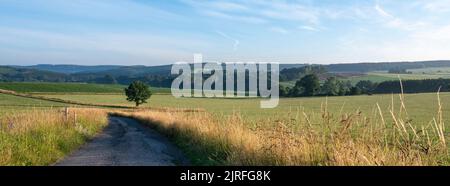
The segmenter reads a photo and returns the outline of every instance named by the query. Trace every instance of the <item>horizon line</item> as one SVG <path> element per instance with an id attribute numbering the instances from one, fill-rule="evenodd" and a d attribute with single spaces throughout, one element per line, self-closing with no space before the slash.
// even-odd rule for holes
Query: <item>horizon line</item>
<path id="1" fill-rule="evenodd" d="M 330 65 L 336 65 L 357 64 L 370 64 L 391 63 L 410 63 L 431 62 L 441 62 L 446 61 L 450 62 L 450 59 L 441 59 L 437 60 L 421 60 L 413 61 L 409 60 L 405 61 L 377 61 L 367 62 L 369 61 L 363 62 L 348 62 L 326 63 L 292 63 L 286 62 L 287 63 L 280 62 L 276 62 L 282 65 L 325 65 L 323 66 Z M 144 65 L 138 64 L 134 65 L 112 64 L 107 64 L 89 65 L 81 64 L 83 65 L 73 64 L 66 64 L 62 63 L 58 64 L 47 64 L 43 63 L 41 64 L 37 63 L 39 64 L 21 65 L 8 65 L 10 64 L 0 65 L 0 66 L 19 67 L 27 67 L 43 65 L 54 66 L 83 66 L 87 67 L 102 66 L 118 66 L 122 67 L 137 66 L 153 67 L 160 66 L 167 66 L 175 64 L 176 63 L 168 64 Z M 228 62 L 206 61 L 208 62 L 202 62 L 205 63 L 230 63 Z M 186 63 L 193 64 L 193 62 L 192 62 L 188 62 Z M 254 62 L 252 61 L 247 61 L 250 62 Z"/>

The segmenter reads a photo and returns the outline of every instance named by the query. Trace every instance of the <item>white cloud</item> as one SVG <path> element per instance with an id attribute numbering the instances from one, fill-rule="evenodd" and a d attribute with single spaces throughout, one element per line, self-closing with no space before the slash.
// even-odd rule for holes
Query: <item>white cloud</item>
<path id="1" fill-rule="evenodd" d="M 393 18 L 393 16 L 387 12 L 378 4 L 376 4 L 374 8 L 379 14 L 380 15 L 383 17 L 388 18 Z"/>
<path id="2" fill-rule="evenodd" d="M 260 17 L 252 15 L 245 15 L 235 14 L 238 12 L 244 12 L 249 10 L 249 8 L 243 4 L 231 2 L 221 1 L 210 1 L 188 0 L 181 0 L 181 2 L 193 7 L 202 14 L 212 17 L 247 23 L 256 24 L 260 24 L 268 22 Z"/>
<path id="3" fill-rule="evenodd" d="M 125 60 L 132 63 L 158 60 L 171 62 L 185 56 L 189 59 L 192 52 L 209 52 L 219 58 L 229 54 L 245 58 L 254 57 L 290 58 L 294 61 L 298 57 L 310 59 L 326 57 L 330 61 L 341 59 L 356 61 L 385 60 L 403 60 L 449 58 L 450 44 L 450 23 L 447 18 L 450 11 L 450 0 L 433 0 L 389 1 L 385 0 L 337 2 L 332 1 L 328 3 L 306 0 L 179 0 L 185 3 L 176 9 L 163 8 L 150 2 L 141 3 L 137 1 L 125 0 L 82 0 L 60 1 L 56 0 L 30 0 L 26 1 L 0 0 L 16 12 L 24 12 L 20 16 L 4 13 L 0 15 L 4 25 L 0 27 L 0 62 L 13 58 L 45 61 L 72 61 L 81 60 L 103 62 Z M 283 47 L 290 41 L 295 44 L 288 47 Z M 340 48 L 339 53 L 331 54 L 336 48 Z M 336 39 L 348 35 L 345 40 Z M 310 34 L 304 32 L 315 32 L 314 37 Z M 33 17 L 33 15 L 47 15 Z M 304 39 L 305 42 L 296 42 Z"/>
<path id="4" fill-rule="evenodd" d="M 299 29 L 303 30 L 312 31 L 316 32 L 320 30 L 319 29 L 311 26 L 309 26 L 303 25 L 305 26 L 300 26 Z"/>
<path id="5" fill-rule="evenodd" d="M 240 0 L 231 2 L 219 1 L 215 1 L 183 0 L 181 1 L 195 8 L 200 12 L 205 13 L 211 16 L 219 17 L 234 20 L 241 20 L 244 18 L 259 21 L 253 21 L 253 23 L 259 23 L 268 22 L 268 20 L 278 20 L 295 21 L 306 22 L 310 24 L 318 24 L 319 20 L 319 11 L 313 7 L 308 7 L 298 3 L 288 3 L 281 1 L 252 1 L 254 0 L 244 1 Z"/>
<path id="6" fill-rule="evenodd" d="M 356 62 L 367 61 L 365 62 L 384 61 L 407 61 L 430 60 L 435 60 L 450 59 L 450 44 L 450 24 L 445 26 L 423 29 L 406 33 L 402 36 L 388 39 L 384 38 L 373 38 L 367 37 L 367 31 L 361 31 L 361 33 L 353 33 L 341 38 L 340 39 L 340 46 L 336 52 L 336 53 L 329 56 L 330 58 L 341 59 L 345 59 Z"/>
<path id="7" fill-rule="evenodd" d="M 378 4 L 376 4 L 374 8 L 381 17 L 380 21 L 381 20 L 384 24 L 384 26 L 401 30 L 409 31 L 413 31 L 429 26 L 427 23 L 417 20 L 410 21 L 406 21 L 406 20 L 393 15 L 384 10 L 385 9 Z"/>

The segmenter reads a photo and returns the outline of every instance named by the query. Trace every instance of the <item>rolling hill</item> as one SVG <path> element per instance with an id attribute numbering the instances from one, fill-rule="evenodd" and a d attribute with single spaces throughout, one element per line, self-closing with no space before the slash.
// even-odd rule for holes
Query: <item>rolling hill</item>
<path id="1" fill-rule="evenodd" d="M 106 65 L 92 66 L 72 65 L 60 65 L 42 64 L 38 64 L 40 65 L 26 66 L 13 66 L 11 67 L 17 68 L 28 69 L 32 69 L 46 71 L 58 73 L 70 74 L 79 73 L 93 73 L 111 70 L 120 68 L 122 66 Z"/>
<path id="2" fill-rule="evenodd" d="M 7 82 L 65 82 L 88 83 L 111 84 L 128 84 L 133 81 L 138 80 L 146 82 L 155 87 L 170 87 L 173 78 L 170 74 L 171 70 L 171 65 L 152 66 L 116 66 L 112 65 L 94 66 L 70 65 L 36 65 L 32 66 L 0 66 L 0 81 Z M 412 69 L 435 68 L 446 68 L 450 67 L 450 61 L 420 61 L 418 62 L 395 62 L 373 63 L 329 64 L 331 65 L 321 65 L 326 71 L 337 74 L 351 73 L 360 74 L 367 74 L 368 72 L 387 71 L 394 68 L 399 69 Z M 301 68 L 308 64 L 280 64 L 280 70 L 288 72 L 286 69 Z"/>

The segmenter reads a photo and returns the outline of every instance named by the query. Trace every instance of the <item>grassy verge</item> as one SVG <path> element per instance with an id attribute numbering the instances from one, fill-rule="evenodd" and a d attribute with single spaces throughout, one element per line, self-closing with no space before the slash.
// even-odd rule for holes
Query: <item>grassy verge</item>
<path id="1" fill-rule="evenodd" d="M 38 82 L 40 83 L 34 82 L 10 82 L 6 83 L 0 83 L 0 89 L 10 90 L 23 93 L 44 92 L 72 93 L 76 92 L 91 93 L 123 93 L 124 85 L 110 85 L 98 84 L 76 83 L 54 83 Z"/>
<path id="2" fill-rule="evenodd" d="M 0 89 L 0 94 L 12 95 L 15 96 L 19 97 L 37 99 L 47 101 L 51 101 L 51 102 L 68 104 L 84 106 L 99 107 L 119 108 L 134 108 L 132 107 L 116 105 L 100 104 L 89 103 L 85 103 L 67 100 L 57 98 L 53 98 L 42 96 L 35 95 L 24 93 L 20 93 L 13 91 Z"/>
<path id="3" fill-rule="evenodd" d="M 400 96 L 400 106 L 391 105 L 387 108 L 382 108 L 376 105 L 378 111 L 372 117 L 364 116 L 358 111 L 340 115 L 328 112 L 327 103 L 323 106 L 320 118 L 312 117 L 304 112 L 297 112 L 302 117 L 288 118 L 281 120 L 269 120 L 250 125 L 238 114 L 220 117 L 214 116 L 207 113 L 177 113 L 148 111 L 126 112 L 116 112 L 115 115 L 133 118 L 154 128 L 172 138 L 186 153 L 195 165 L 313 165 L 317 166 L 330 165 L 397 165 L 404 166 L 419 165 L 449 165 L 448 147 L 446 142 L 448 137 L 445 128 L 441 104 L 439 102 L 435 119 L 431 118 L 433 122 L 422 124 L 411 124 L 406 107 L 404 105 L 404 97 Z M 388 114 L 384 114 L 383 110 L 388 110 Z"/>
<path id="4" fill-rule="evenodd" d="M 78 83 L 59 83 L 37 82 L 0 82 L 0 89 L 9 90 L 22 93 L 39 94 L 66 94 L 70 95 L 79 94 L 123 94 L 126 85 L 111 84 L 100 84 Z M 163 88 L 151 87 L 151 92 L 158 94 L 170 94 L 170 88 Z"/>
<path id="5" fill-rule="evenodd" d="M 133 109 L 137 110 L 137 109 L 141 110 L 143 109 L 148 110 L 148 109 L 156 111 L 161 111 L 182 112 L 201 112 L 204 110 L 200 109 L 192 109 L 176 108 L 158 107 L 154 107 L 136 108 L 136 107 L 119 104 L 110 104 L 92 103 L 82 102 L 52 97 L 48 97 L 48 95 L 44 96 L 35 95 L 23 93 L 19 93 L 14 91 L 0 89 L 0 99 L 2 94 L 5 95 L 15 96 L 17 97 L 26 98 L 51 102 L 70 105 L 74 105 L 92 107 L 99 107 L 115 109 Z M 105 96 L 104 94 L 102 97 Z"/>
<path id="6" fill-rule="evenodd" d="M 31 165 L 50 165 L 79 147 L 88 140 L 100 131 L 107 125 L 107 112 L 99 109 L 70 109 L 70 112 L 67 114 L 60 109 L 50 109 L 46 110 L 28 110 L 6 114 L 0 116 L 0 165 L 16 166 Z"/>

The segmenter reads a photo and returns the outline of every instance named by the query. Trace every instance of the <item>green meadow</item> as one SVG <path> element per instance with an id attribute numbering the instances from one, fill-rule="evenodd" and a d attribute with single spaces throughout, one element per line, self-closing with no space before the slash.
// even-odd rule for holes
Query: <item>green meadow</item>
<path id="1" fill-rule="evenodd" d="M 26 82 L 22 83 L 22 82 L 7 83 L 0 83 L 0 89 L 14 91 L 22 93 L 47 93 L 70 94 L 78 94 L 82 93 L 101 94 L 122 94 L 124 89 L 127 86 L 121 85 L 113 85 L 99 84 L 77 83 L 44 83 Z M 155 93 L 170 93 L 170 89 L 166 88 L 152 88 L 151 90 Z"/>
<path id="2" fill-rule="evenodd" d="M 355 84 L 363 80 L 369 80 L 373 82 L 394 81 L 398 81 L 399 77 L 403 80 L 414 80 L 433 79 L 437 79 L 442 78 L 446 79 L 450 78 L 450 68 L 446 68 L 445 67 L 441 68 L 430 68 L 412 69 L 408 69 L 407 71 L 412 73 L 408 74 L 392 74 L 385 71 L 383 71 L 369 72 L 363 75 L 357 76 L 353 76 L 345 78 L 342 79 L 344 80 L 348 80 L 352 82 L 352 84 Z"/>
<path id="3" fill-rule="evenodd" d="M 394 127 L 394 120 L 402 118 L 407 119 L 402 121 L 419 130 L 424 126 L 426 130 L 433 131 L 433 119 L 439 120 L 439 110 L 438 99 L 440 97 L 443 115 L 443 124 L 449 127 L 450 119 L 447 115 L 450 111 L 450 93 L 440 93 L 439 97 L 437 93 L 428 93 L 426 94 L 405 94 L 403 98 L 405 111 L 401 111 L 402 115 L 399 115 L 401 108 L 401 95 L 396 94 L 331 97 L 295 98 L 280 98 L 278 107 L 271 109 L 260 109 L 260 98 L 249 99 L 245 98 L 175 98 L 169 94 L 155 94 L 135 112 L 125 112 L 137 114 L 149 114 L 156 119 L 160 117 L 165 121 L 170 121 L 173 117 L 182 122 L 192 123 L 194 129 L 206 125 L 214 128 L 215 125 L 246 126 L 238 130 L 261 129 L 274 134 L 277 140 L 285 140 L 277 133 L 280 123 L 286 124 L 289 129 L 302 131 L 311 129 L 305 128 L 305 122 L 321 132 L 316 141 L 327 135 L 325 122 L 329 122 L 335 125 L 342 125 L 346 123 L 352 123 L 360 127 L 353 128 L 361 131 L 353 135 L 362 136 L 371 133 L 370 129 L 377 127 L 384 120 L 390 127 Z M 89 114 L 94 108 L 84 109 L 80 106 L 42 100 L 38 98 L 19 97 L 0 93 L 0 118 L 3 118 L 3 129 L 13 119 L 27 127 L 19 130 L 30 131 L 20 136 L 11 135 L 12 131 L 1 135 L 10 142 L 2 144 L 8 147 L 8 151 L 0 151 L 0 164 L 7 165 L 48 165 L 67 154 L 91 137 L 97 131 L 105 124 L 106 112 L 97 109 L 96 114 Z M 53 84 L 54 88 L 48 92 L 34 92 L 25 84 L 21 84 L 21 89 L 32 94 L 45 97 L 90 104 L 126 106 L 133 107 L 134 103 L 129 103 L 121 92 L 81 92 L 77 93 L 53 92 L 60 86 L 64 86 L 68 84 Z M 58 123 L 65 123 L 62 107 L 66 106 L 75 107 L 76 112 L 83 117 L 83 121 L 88 121 L 84 125 L 92 129 L 90 133 L 86 135 L 81 133 L 76 128 L 68 127 L 69 131 Z M 182 113 L 161 111 L 154 108 L 202 109 L 206 113 Z M 31 143 L 25 140 L 41 141 L 32 145 L 33 149 L 19 156 L 13 156 L 8 152 L 20 153 L 20 148 Z M 441 160 L 441 153 L 437 155 L 429 156 L 434 164 L 447 164 L 449 160 Z M 205 133 L 212 140 L 224 131 L 218 129 L 211 134 Z M 70 136 L 66 138 L 54 138 L 46 141 L 44 136 Z M 244 132 L 246 136 L 263 135 L 258 133 Z M 33 139 L 29 137 L 37 131 L 43 131 Z M 34 122 L 35 118 L 39 119 L 39 125 L 31 127 Z M 107 112 L 119 112 L 122 110 L 110 108 Z M 209 141 L 199 141 L 194 144 L 202 143 L 209 144 Z M 58 143 L 69 144 L 64 146 L 54 145 Z M 255 143 L 255 141 L 250 141 L 249 148 Z M 391 109 L 395 114 L 395 118 L 390 114 Z M 217 124 L 215 121 L 222 121 L 226 123 Z M 317 134 L 313 131 L 309 131 L 312 136 Z M 288 153 L 284 155 L 294 155 L 298 153 Z M 394 164 L 402 161 L 392 160 Z M 438 134 L 430 133 L 433 138 Z M 43 156 L 34 156 L 40 152 Z M 263 138 L 270 143 L 274 141 Z M 242 150 L 226 152 L 235 153 Z M 444 133 L 446 139 L 449 133 Z M 232 140 L 235 134 L 230 134 Z M 294 143 L 288 145 L 295 147 Z M 278 153 L 283 152 L 272 149 Z M 214 117 L 209 119 L 209 114 Z M 188 143 L 189 149 L 193 148 Z M 380 111 L 384 117 L 380 117 Z M 238 116 L 238 120 L 232 119 Z M 184 140 L 194 140 L 189 138 Z"/>
<path id="4" fill-rule="evenodd" d="M 248 119 L 253 121 L 269 119 L 286 119 L 290 118 L 303 117 L 303 112 L 319 117 L 321 112 L 325 109 L 329 112 L 335 115 L 348 114 L 360 112 L 368 117 L 373 116 L 377 116 L 378 113 L 377 104 L 378 103 L 386 116 L 388 116 L 390 107 L 394 102 L 394 110 L 398 110 L 400 107 L 399 95 L 384 95 L 335 97 L 295 98 L 281 98 L 278 107 L 273 109 L 261 109 L 259 106 L 261 99 L 234 99 L 204 98 L 175 98 L 171 95 L 153 95 L 150 99 L 147 104 L 143 104 L 141 107 L 158 107 L 181 108 L 201 108 L 209 112 L 220 115 L 229 115 L 234 113 L 238 113 Z M 437 94 L 430 93 L 428 94 L 405 94 L 405 104 L 408 113 L 413 123 L 428 124 L 436 115 L 438 107 Z M 126 101 L 125 96 L 121 95 L 54 95 L 45 95 L 43 96 L 86 103 L 109 104 L 118 105 L 133 106 L 133 104 Z M 442 93 L 440 95 L 444 113 L 450 113 L 450 105 L 445 103 L 450 103 L 450 93 Z M 450 123 L 450 117 L 446 119 L 446 123 Z"/>
<path id="5" fill-rule="evenodd" d="M 48 101 L 36 99 L 13 96 L 13 95 L 0 94 L 0 115 L 7 113 L 10 113 L 16 111 L 21 111 L 37 109 L 56 108 L 68 106 L 76 106 L 67 104 Z"/>
<path id="6" fill-rule="evenodd" d="M 377 103 L 387 117 L 390 109 L 394 105 L 394 110 L 400 110 L 400 99 L 399 95 L 371 95 L 336 97 L 292 98 L 281 98 L 278 107 L 271 109 L 260 109 L 260 99 L 204 98 L 175 98 L 169 94 L 154 94 L 147 103 L 140 107 L 154 107 L 175 108 L 194 109 L 199 108 L 211 113 L 219 115 L 229 115 L 234 113 L 238 113 L 250 121 L 257 122 L 261 120 L 272 119 L 294 119 L 302 116 L 304 112 L 315 117 L 320 117 L 321 111 L 326 111 L 332 114 L 337 115 L 359 113 L 369 117 L 377 116 L 378 112 Z M 41 87 L 52 86 L 49 90 L 34 88 L 40 85 L 35 83 L 0 83 L 0 88 L 7 88 L 7 85 L 15 87 L 14 91 L 32 92 L 41 96 L 84 103 L 109 105 L 126 106 L 134 107 L 134 103 L 129 103 L 121 91 L 121 85 L 70 84 L 55 84 L 43 83 Z M 437 93 L 427 93 L 425 94 L 405 94 L 405 105 L 409 117 L 412 121 L 412 123 L 425 124 L 429 123 L 436 115 L 438 107 Z M 10 95 L 0 94 L 0 105 L 3 111 L 8 108 L 33 107 L 58 107 L 65 106 L 68 104 L 29 98 L 23 98 Z M 450 93 L 441 93 L 440 97 L 443 104 L 443 113 L 450 113 Z M 68 94 L 64 91 L 56 92 L 56 90 L 71 89 L 67 87 L 79 87 L 79 90 L 91 90 L 91 92 L 84 92 Z M 450 117 L 447 117 L 445 122 L 450 124 Z"/>

